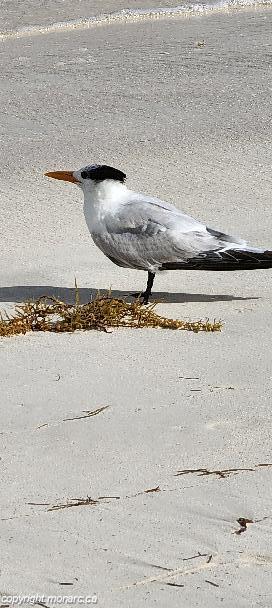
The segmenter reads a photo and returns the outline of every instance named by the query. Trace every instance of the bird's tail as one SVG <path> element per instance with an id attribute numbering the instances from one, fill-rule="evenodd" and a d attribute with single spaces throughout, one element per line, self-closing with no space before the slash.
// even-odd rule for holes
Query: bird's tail
<path id="1" fill-rule="evenodd" d="M 201 253 L 194 257 L 189 259 L 185 262 L 175 262 L 163 263 L 160 269 L 165 270 L 185 269 L 190 270 L 221 271 L 233 271 L 272 268 L 272 250 L 266 250 L 250 248 L 238 249 L 228 249 L 213 251 L 209 251 Z"/>

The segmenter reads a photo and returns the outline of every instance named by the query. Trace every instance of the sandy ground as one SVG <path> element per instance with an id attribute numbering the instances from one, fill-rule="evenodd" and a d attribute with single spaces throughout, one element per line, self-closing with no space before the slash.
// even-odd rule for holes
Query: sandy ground
<path id="1" fill-rule="evenodd" d="M 257 465 L 271 464 L 271 272 L 241 273 L 169 273 L 156 279 L 155 297 L 163 302 L 157 309 L 169 316 L 183 318 L 223 318 L 224 332 L 214 335 L 145 330 L 67 335 L 31 335 L 0 341 L 1 375 L 1 563 L 0 590 L 2 594 L 98 595 L 98 606 L 215 607 L 270 607 L 272 594 L 271 573 L 271 468 Z M 45 170 L 77 168 L 88 162 L 107 162 L 126 171 L 129 186 L 164 197 L 213 226 L 248 238 L 254 244 L 271 246 L 270 205 L 271 163 L 271 108 L 269 95 L 271 11 L 266 9 L 192 18 L 138 23 L 1 41 L 1 124 L 2 146 L 1 173 L 1 307 L 49 292 L 71 300 L 75 275 L 83 302 L 93 290 L 110 288 L 123 296 L 144 286 L 145 274 L 115 267 L 94 247 L 84 222 L 80 193 L 74 187 L 42 178 Z M 238 469 L 228 476 L 189 474 L 175 476 L 183 469 Z M 89 496 L 98 504 L 48 511 L 50 506 Z M 104 406 L 110 406 L 96 416 L 78 420 L 64 420 Z M 13 3 L 4 1 L 9 27 L 16 27 Z M 244 533 L 236 534 L 240 516 L 253 520 Z M 54 20 L 53 3 L 49 3 L 50 21 Z M 205 39 L 205 47 L 197 48 L 196 41 Z M 159 486 L 158 492 L 144 492 Z"/>

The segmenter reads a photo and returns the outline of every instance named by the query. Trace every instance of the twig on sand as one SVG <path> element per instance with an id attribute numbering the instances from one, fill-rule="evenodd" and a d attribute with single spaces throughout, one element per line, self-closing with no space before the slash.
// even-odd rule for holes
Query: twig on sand
<path id="1" fill-rule="evenodd" d="M 138 492 L 134 494 L 128 495 L 125 496 L 126 499 L 134 498 L 145 494 L 161 492 L 161 490 L 160 486 L 155 486 L 157 487 L 152 488 L 142 491 Z"/>
<path id="2" fill-rule="evenodd" d="M 71 582 L 59 582 L 58 584 L 62 586 L 71 586 L 75 583 Z"/>
<path id="3" fill-rule="evenodd" d="M 168 582 L 167 584 L 166 582 L 166 585 L 174 587 L 184 587 L 184 584 L 180 584 Z"/>
<path id="4" fill-rule="evenodd" d="M 201 557 L 206 557 L 210 554 L 202 554 L 199 552 L 195 555 L 187 558 L 183 558 L 182 561 L 187 561 Z M 209 563 L 208 559 L 207 562 L 208 563 Z"/>
<path id="5" fill-rule="evenodd" d="M 159 492 L 160 491 L 160 487 L 158 486 L 155 487 L 150 489 L 144 490 L 144 493 L 146 493 Z"/>
<path id="6" fill-rule="evenodd" d="M 179 379 L 194 380 L 198 380 L 201 378 L 197 377 L 187 377 L 179 376 Z"/>
<path id="7" fill-rule="evenodd" d="M 59 504 L 51 506 L 47 511 L 52 511 L 79 506 L 96 505 L 99 501 L 91 498 L 92 497 L 87 496 L 86 498 L 75 498 L 70 500 L 63 504 Z"/>
<path id="8" fill-rule="evenodd" d="M 27 502 L 29 503 L 25 503 L 31 506 L 48 506 L 51 504 L 49 503 L 45 503 Z"/>
<path id="9" fill-rule="evenodd" d="M 215 587 L 219 587 L 219 585 L 218 584 L 213 582 L 206 579 L 205 578 L 205 582 L 206 582 Z"/>
<path id="10" fill-rule="evenodd" d="M 108 495 L 110 496 L 100 496 L 99 495 L 98 500 L 115 499 L 118 500 L 122 498 L 119 496 L 112 496 Z"/>
<path id="11" fill-rule="evenodd" d="M 263 464 L 257 464 L 250 468 L 234 468 L 218 470 L 208 470 L 207 468 L 191 469 L 178 470 L 175 476 L 180 476 L 188 474 L 192 474 L 196 473 L 199 476 L 204 476 L 215 475 L 221 478 L 227 478 L 232 474 L 236 474 L 242 472 L 254 472 L 259 467 L 272 467 L 272 463 L 267 463 Z"/>
<path id="12" fill-rule="evenodd" d="M 102 412 L 110 407 L 108 404 L 107 406 L 103 406 L 94 410 L 83 410 L 83 415 L 76 416 L 74 417 L 66 418 L 61 421 L 57 421 L 57 422 L 51 424 L 49 423 L 44 423 L 35 428 L 38 430 L 45 427 L 55 426 L 62 423 L 62 422 L 69 421 L 79 420 L 92 417 Z"/>
<path id="13" fill-rule="evenodd" d="M 88 418 L 96 415 L 109 408 L 110 407 L 108 404 L 107 406 L 103 406 L 92 411 L 87 410 L 83 410 L 84 414 L 80 416 L 70 417 L 72 418 L 67 418 L 63 419 L 63 422 L 68 421 L 78 420 Z"/>
<path id="14" fill-rule="evenodd" d="M 92 499 L 92 498 L 88 496 L 85 498 L 73 498 L 69 500 L 68 499 L 66 503 L 55 504 L 57 505 L 53 505 L 46 511 L 54 511 L 69 508 L 81 506 L 93 506 L 97 505 L 100 501 L 116 499 L 116 500 L 120 499 L 120 496 L 103 496 L 99 497 L 96 499 Z"/>

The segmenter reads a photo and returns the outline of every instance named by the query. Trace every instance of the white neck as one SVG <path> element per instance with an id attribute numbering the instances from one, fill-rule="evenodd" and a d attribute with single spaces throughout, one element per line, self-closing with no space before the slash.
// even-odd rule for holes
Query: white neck
<path id="1" fill-rule="evenodd" d="M 125 198 L 128 190 L 124 183 L 114 180 L 104 180 L 100 182 L 96 182 L 88 179 L 88 183 L 86 188 L 83 188 L 84 196 L 85 201 L 95 205 L 97 204 L 101 205 L 110 203 L 119 202 Z"/>
<path id="2" fill-rule="evenodd" d="M 123 183 L 115 180 L 104 180 L 100 182 L 96 182 L 89 180 L 85 187 L 82 188 L 84 195 L 84 213 L 87 224 L 89 228 L 90 232 L 100 231 L 105 215 L 109 213 L 114 213 L 122 203 L 126 201 L 129 191 Z"/>

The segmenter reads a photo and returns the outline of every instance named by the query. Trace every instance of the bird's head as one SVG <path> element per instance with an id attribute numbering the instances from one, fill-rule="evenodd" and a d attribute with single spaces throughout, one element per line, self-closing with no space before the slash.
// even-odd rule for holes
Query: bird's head
<path id="1" fill-rule="evenodd" d="M 45 176 L 56 179 L 73 183 L 79 186 L 86 193 L 93 190 L 97 185 L 108 180 L 123 184 L 125 182 L 126 176 L 122 171 L 106 165 L 100 165 L 92 164 L 94 165 L 89 165 L 81 169 L 74 171 L 57 171 L 45 173 Z"/>

